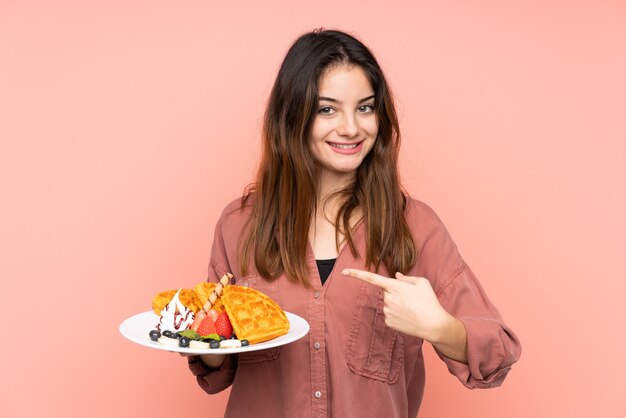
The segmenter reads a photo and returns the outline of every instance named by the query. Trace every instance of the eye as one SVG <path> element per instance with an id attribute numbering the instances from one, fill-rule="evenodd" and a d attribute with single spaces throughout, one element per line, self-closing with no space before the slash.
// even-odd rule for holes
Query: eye
<path id="1" fill-rule="evenodd" d="M 318 113 L 324 115 L 330 115 L 334 113 L 336 111 L 331 107 L 329 106 L 319 107 Z"/>
<path id="2" fill-rule="evenodd" d="M 358 112 L 363 113 L 369 113 L 374 112 L 374 108 L 373 104 L 364 104 L 366 105 L 362 105 L 357 108 Z"/>

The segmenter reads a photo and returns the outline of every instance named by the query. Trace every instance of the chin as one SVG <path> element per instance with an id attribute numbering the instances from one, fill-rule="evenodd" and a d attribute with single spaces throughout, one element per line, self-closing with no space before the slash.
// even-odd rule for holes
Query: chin
<path id="1" fill-rule="evenodd" d="M 342 166 L 336 167 L 338 166 L 332 167 L 328 167 L 328 170 L 334 172 L 338 174 L 351 174 L 355 173 L 358 168 L 358 164 L 357 166 L 349 166 L 351 167 Z"/>

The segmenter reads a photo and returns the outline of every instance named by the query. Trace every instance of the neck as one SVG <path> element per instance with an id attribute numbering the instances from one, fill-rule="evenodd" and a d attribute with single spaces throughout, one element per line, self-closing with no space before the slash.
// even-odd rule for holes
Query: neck
<path id="1" fill-rule="evenodd" d="M 336 225 L 336 217 L 343 199 L 333 194 L 349 185 L 353 178 L 354 173 L 340 173 L 321 170 L 317 187 L 316 213 L 312 218 L 309 233 L 309 240 L 314 254 L 317 259 L 327 259 L 336 258 L 340 247 L 344 244 L 343 228 Z"/>
<path id="2" fill-rule="evenodd" d="M 325 204 L 332 195 L 334 193 L 340 190 L 350 183 L 353 180 L 355 173 L 339 173 L 326 170 L 322 170 L 320 174 L 317 198 L 317 205 L 319 210 Z"/>

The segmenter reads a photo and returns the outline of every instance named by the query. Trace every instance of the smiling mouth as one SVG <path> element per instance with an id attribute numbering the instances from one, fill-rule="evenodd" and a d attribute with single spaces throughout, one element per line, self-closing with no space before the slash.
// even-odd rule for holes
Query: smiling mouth
<path id="1" fill-rule="evenodd" d="M 348 150 L 356 148 L 357 146 L 361 144 L 362 141 L 360 141 L 360 142 L 352 144 L 344 144 L 328 142 L 329 145 L 336 148 Z"/>

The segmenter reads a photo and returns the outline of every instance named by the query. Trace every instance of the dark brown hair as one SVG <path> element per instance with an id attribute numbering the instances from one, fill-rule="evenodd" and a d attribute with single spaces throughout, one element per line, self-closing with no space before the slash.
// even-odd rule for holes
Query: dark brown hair
<path id="1" fill-rule="evenodd" d="M 353 183 L 338 193 L 343 200 L 334 223 L 338 234 L 342 231 L 354 256 L 359 255 L 352 239 L 353 215 L 359 213 L 366 229 L 366 264 L 377 269 L 382 262 L 391 274 L 397 271 L 406 272 L 416 261 L 416 249 L 404 216 L 406 200 L 400 183 L 397 165 L 400 142 L 399 126 L 390 90 L 379 64 L 366 46 L 346 33 L 330 30 L 318 30 L 302 35 L 289 49 L 279 71 L 270 96 L 264 119 L 262 156 L 255 183 L 248 187 L 242 199 L 242 206 L 250 202 L 253 208 L 240 245 L 240 260 L 242 273 L 246 275 L 251 257 L 258 272 L 264 278 L 271 281 L 284 272 L 289 280 L 309 284 L 309 271 L 306 258 L 310 223 L 316 209 L 317 183 L 319 168 L 310 151 L 309 136 L 318 108 L 318 83 L 323 72 L 331 66 L 343 64 L 358 66 L 363 69 L 375 92 L 375 111 L 379 125 L 377 137 L 373 147 L 357 170 Z"/>

